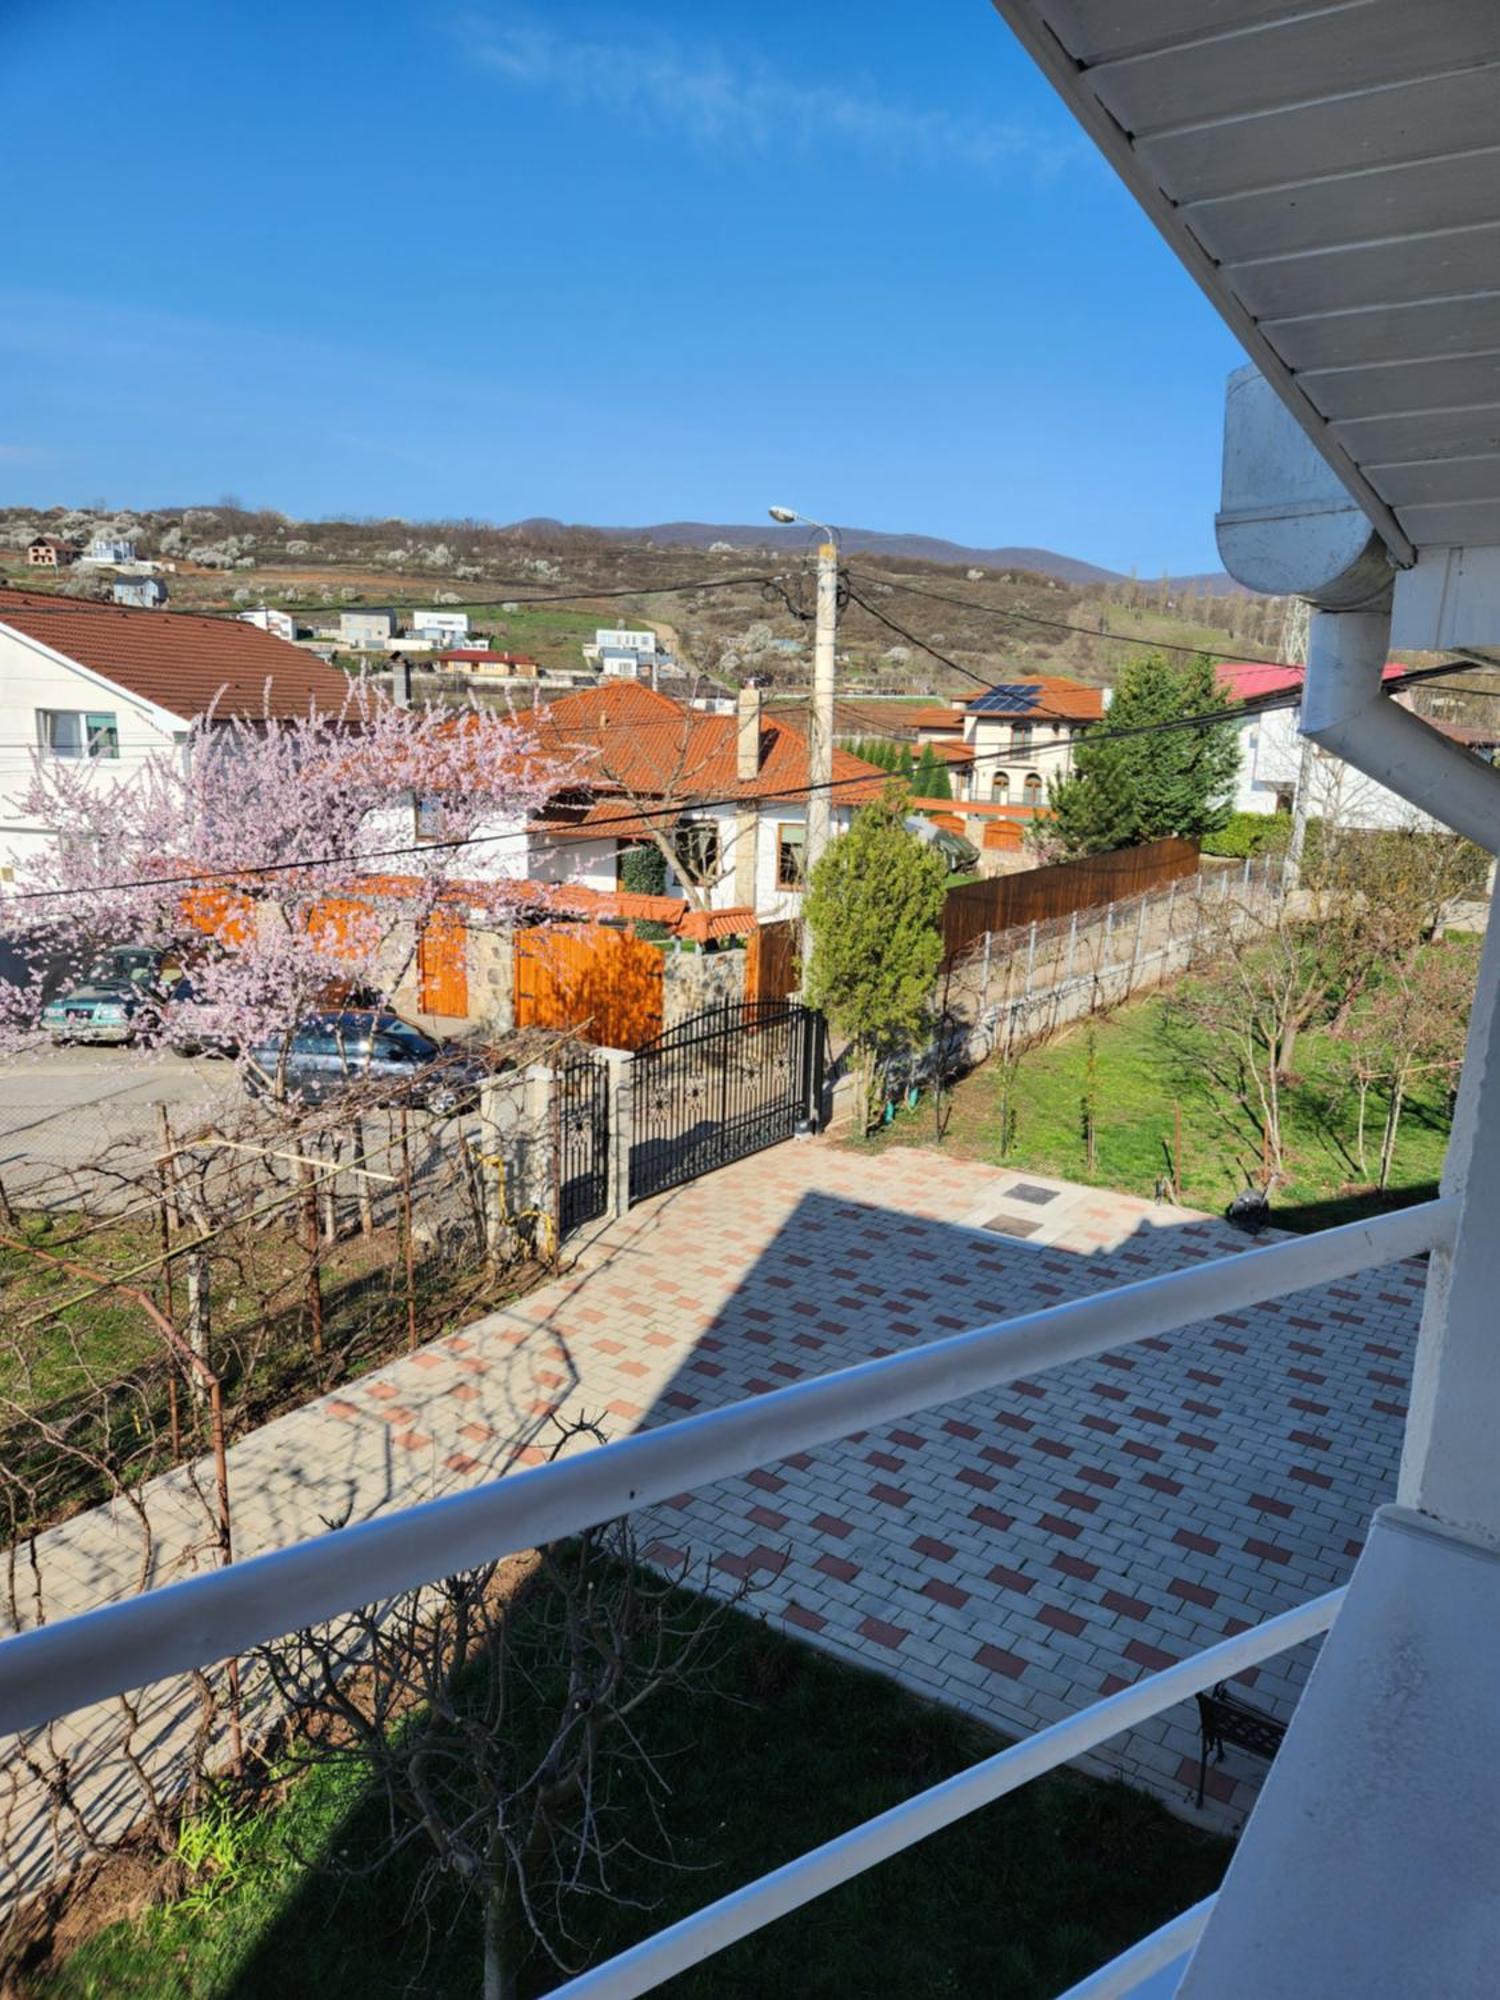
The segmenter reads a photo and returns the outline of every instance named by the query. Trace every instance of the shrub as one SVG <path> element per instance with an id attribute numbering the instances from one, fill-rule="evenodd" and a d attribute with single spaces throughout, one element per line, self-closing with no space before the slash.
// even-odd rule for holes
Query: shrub
<path id="1" fill-rule="evenodd" d="M 658 847 L 648 842 L 629 848 L 621 858 L 619 874 L 621 888 L 629 893 L 645 895 L 660 896 L 666 893 L 666 858 Z"/>
<path id="2" fill-rule="evenodd" d="M 1205 855 L 1236 859 L 1242 859 L 1263 854 L 1284 852 L 1290 839 L 1291 819 L 1285 813 L 1266 814 L 1238 811 L 1231 815 L 1222 829 L 1203 835 L 1200 851 Z"/>

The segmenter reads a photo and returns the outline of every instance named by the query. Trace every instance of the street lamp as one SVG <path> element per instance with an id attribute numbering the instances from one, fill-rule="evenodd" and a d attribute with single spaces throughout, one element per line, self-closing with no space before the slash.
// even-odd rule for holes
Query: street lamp
<path id="1" fill-rule="evenodd" d="M 839 543 L 839 531 L 785 506 L 772 506 L 767 510 L 771 519 L 781 525 L 801 524 L 815 529 L 823 535 L 824 539 L 837 547 Z"/>
<path id="2" fill-rule="evenodd" d="M 838 573 L 838 538 L 835 530 L 792 509 L 774 505 L 768 509 L 771 519 L 781 525 L 801 524 L 817 530 L 824 538 L 818 550 L 813 694 L 809 735 L 809 789 L 806 826 L 805 867 L 807 879 L 828 845 L 831 833 L 831 801 Z"/>

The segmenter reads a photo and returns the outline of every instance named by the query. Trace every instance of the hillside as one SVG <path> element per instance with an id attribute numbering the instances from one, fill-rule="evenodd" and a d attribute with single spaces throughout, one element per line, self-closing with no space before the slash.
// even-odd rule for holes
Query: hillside
<path id="1" fill-rule="evenodd" d="M 107 595 L 107 585 L 66 570 L 53 578 L 25 567 L 25 544 L 40 531 L 76 540 L 105 529 L 134 537 L 141 556 L 167 564 L 172 607 L 234 609 L 261 603 L 293 609 L 310 625 L 347 604 L 464 606 L 496 646 L 531 653 L 547 668 L 581 667 L 581 641 L 596 625 L 650 623 L 699 675 L 731 686 L 748 675 L 789 694 L 807 685 L 810 670 L 808 549 L 806 531 L 796 530 L 791 548 L 642 545 L 616 535 L 540 521 L 503 528 L 471 521 L 299 521 L 226 502 L 218 506 L 127 511 L 0 509 L 0 571 L 9 581 Z M 904 540 L 946 549 L 924 538 L 883 537 L 872 547 L 851 533 L 844 550 L 854 593 L 840 624 L 840 681 L 848 694 L 951 694 L 1009 675 L 1050 671 L 1108 683 L 1133 648 L 1161 644 L 1253 657 L 1275 656 L 1283 611 L 1275 600 L 1217 594 L 1213 579 L 1143 583 L 1093 571 L 1070 578 L 993 560 L 999 555 L 1047 558 L 1048 551 L 968 551 L 951 564 L 893 547 Z"/>
<path id="2" fill-rule="evenodd" d="M 1129 577 L 1076 557 L 1044 548 L 1024 546 L 974 547 L 916 533 L 893 533 L 835 524 L 844 552 L 916 559 L 941 566 L 1027 572 L 1075 584 L 1125 584 Z M 726 524 L 680 521 L 636 527 L 568 527 L 556 520 L 537 518 L 509 525 L 503 532 L 518 536 L 588 534 L 650 547 L 699 549 L 719 552 L 804 551 L 810 532 L 802 526 L 779 526 L 772 523 Z M 1244 594 L 1236 581 L 1221 571 L 1166 579 L 1173 589 L 1218 595 Z"/>

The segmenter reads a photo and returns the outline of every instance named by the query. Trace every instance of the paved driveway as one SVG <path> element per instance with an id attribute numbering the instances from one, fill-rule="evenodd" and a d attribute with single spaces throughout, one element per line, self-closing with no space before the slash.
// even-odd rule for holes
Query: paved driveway
<path id="1" fill-rule="evenodd" d="M 643 1542 L 662 1563 L 686 1557 L 753 1585 L 753 1604 L 814 1641 L 1017 1733 L 1032 1731 L 1153 1669 L 1345 1580 L 1372 1509 L 1393 1492 L 1423 1272 L 1406 1265 L 1237 1314 L 963 1401 L 679 1498 L 641 1523 Z M 787 1145 L 646 1204 L 601 1232 L 572 1272 L 527 1299 L 250 1435 L 231 1454 L 236 1547 L 241 1556 L 538 1460 L 552 1411 L 587 1410 L 623 1434 L 980 1323 L 1243 1247 L 1243 1238 L 1191 1213 L 906 1149 L 872 1157 L 813 1142 Z M 136 1589 L 142 1554 L 140 1523 L 123 1509 L 83 1516 L 40 1538 L 40 1605 L 51 1618 Z M 1110 1745 L 1100 1761 L 1183 1805 L 1197 1757 L 1191 1706 Z M 184 1472 L 160 1483 L 151 1504 L 153 1581 L 214 1560 L 205 1512 Z M 68 1722 L 58 1744 L 78 1746 L 75 1785 L 127 1814 L 112 1710 Z M 1243 1676 L 1256 1699 L 1287 1713 L 1309 1665 L 1309 1648 Z M 1213 1816 L 1231 1823 L 1250 1803 L 1259 1768 L 1234 1760 L 1212 1774 Z M 159 1755 L 191 1724 L 192 1701 L 166 1688 L 143 1712 Z"/>
<path id="2" fill-rule="evenodd" d="M 189 1061 L 167 1052 L 148 1054 L 127 1048 L 77 1046 L 51 1049 L 6 1063 L 0 1071 L 0 1179 L 11 1199 L 63 1207 L 80 1198 L 107 1198 L 111 1180 L 92 1170 L 108 1150 L 123 1169 L 157 1158 L 158 1105 L 166 1104 L 177 1128 L 209 1116 L 218 1101 L 239 1102 L 241 1094 L 231 1065 L 207 1060 Z"/>

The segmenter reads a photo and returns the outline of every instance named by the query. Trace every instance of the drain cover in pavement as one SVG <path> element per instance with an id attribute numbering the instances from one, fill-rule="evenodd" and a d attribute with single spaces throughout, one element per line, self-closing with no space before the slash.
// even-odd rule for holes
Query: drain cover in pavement
<path id="1" fill-rule="evenodd" d="M 1022 1182 L 1013 1185 L 1005 1191 L 1008 1197 L 1037 1206 L 1045 1205 L 1056 1199 L 1057 1191 L 1035 1184 Z"/>
<path id="2" fill-rule="evenodd" d="M 1041 1226 L 1040 1222 L 1001 1214 L 993 1217 L 986 1221 L 983 1226 L 987 1230 L 1023 1238 L 1029 1237 L 1035 1234 Z"/>

